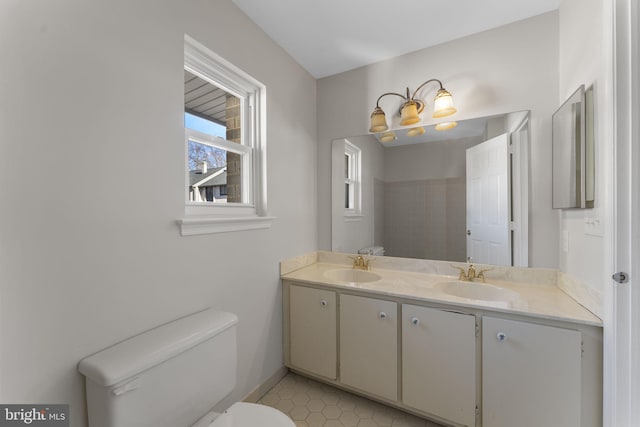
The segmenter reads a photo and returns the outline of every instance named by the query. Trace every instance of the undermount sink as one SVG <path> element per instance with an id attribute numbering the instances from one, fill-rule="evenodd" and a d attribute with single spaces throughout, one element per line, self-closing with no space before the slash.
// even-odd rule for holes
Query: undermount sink
<path id="1" fill-rule="evenodd" d="M 372 282 L 380 280 L 381 276 L 375 273 L 369 271 L 354 269 L 346 269 L 340 269 L 330 270 L 324 273 L 326 277 L 333 280 L 354 283 L 361 283 Z"/>
<path id="2" fill-rule="evenodd" d="M 497 286 L 484 283 L 459 281 L 452 281 L 448 282 L 440 283 L 435 286 L 443 292 L 453 296 L 474 300 L 488 301 L 509 303 L 518 299 L 518 294 L 510 290 L 502 288 Z"/>

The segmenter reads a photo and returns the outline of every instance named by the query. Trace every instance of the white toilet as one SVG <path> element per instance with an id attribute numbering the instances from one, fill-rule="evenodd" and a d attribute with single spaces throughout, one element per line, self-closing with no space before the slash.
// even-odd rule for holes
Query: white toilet
<path id="1" fill-rule="evenodd" d="M 212 407 L 218 403 L 234 389 L 236 381 L 237 353 L 236 346 L 236 325 L 239 319 L 234 314 L 208 309 L 182 318 L 150 330 L 83 359 L 77 368 L 85 376 L 89 422 L 91 427 L 294 427 L 294 423 L 283 413 L 273 408 L 257 404 L 238 402 L 221 414 L 211 411 Z"/>

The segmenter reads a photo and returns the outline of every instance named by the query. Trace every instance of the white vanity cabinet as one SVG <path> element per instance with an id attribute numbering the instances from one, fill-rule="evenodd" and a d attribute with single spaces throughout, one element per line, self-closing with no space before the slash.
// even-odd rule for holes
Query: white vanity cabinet
<path id="1" fill-rule="evenodd" d="M 397 401 L 398 366 L 397 303 L 390 301 L 345 294 L 340 294 L 340 348 L 339 352 L 340 368 L 340 382 L 356 389 L 393 401 Z"/>
<path id="2" fill-rule="evenodd" d="M 333 380 L 337 378 L 336 372 L 337 368 L 337 296 L 336 292 L 302 286 L 290 285 L 289 290 L 289 357 L 291 366 Z"/>
<path id="3" fill-rule="evenodd" d="M 476 419 L 476 316 L 426 307 L 403 304 L 402 312 L 402 400 L 405 405 L 462 425 L 474 426 Z"/>
<path id="4" fill-rule="evenodd" d="M 283 280 L 284 316 L 284 359 L 286 366 L 302 374 L 447 425 L 494 427 L 602 427 L 602 329 L 598 326 L 473 307 L 419 300 L 402 295 L 394 296 L 360 289 Z"/>
<path id="5" fill-rule="evenodd" d="M 581 332 L 574 330 L 533 324 L 485 316 L 483 320 L 482 335 L 482 427 L 544 426 L 549 427 L 580 427 L 581 421 Z"/>

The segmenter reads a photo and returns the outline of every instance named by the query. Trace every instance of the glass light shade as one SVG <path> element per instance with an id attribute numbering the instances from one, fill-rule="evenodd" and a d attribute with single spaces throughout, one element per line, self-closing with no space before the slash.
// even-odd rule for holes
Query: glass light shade
<path id="1" fill-rule="evenodd" d="M 418 114 L 418 104 L 413 101 L 408 101 L 403 104 L 401 111 L 401 118 L 400 125 L 403 126 L 411 125 L 419 122 L 420 118 Z"/>
<path id="2" fill-rule="evenodd" d="M 397 139 L 396 134 L 393 132 L 387 132 L 383 134 L 382 134 L 379 140 L 381 141 L 379 142 L 385 143 L 392 142 Z"/>
<path id="3" fill-rule="evenodd" d="M 424 127 L 420 126 L 419 127 L 415 127 L 410 129 L 407 131 L 407 135 L 410 137 L 417 136 L 421 135 L 425 133 L 425 131 Z"/>
<path id="4" fill-rule="evenodd" d="M 388 128 L 384 111 L 380 107 L 376 107 L 371 115 L 371 125 L 369 131 L 373 133 L 380 132 L 387 130 Z"/>
<path id="5" fill-rule="evenodd" d="M 437 93 L 434 102 L 434 111 L 432 117 L 437 118 L 445 117 L 453 114 L 457 111 L 453 104 L 452 96 L 449 92 L 444 89 L 440 89 Z"/>
<path id="6" fill-rule="evenodd" d="M 448 130 L 453 128 L 457 126 L 458 123 L 454 121 L 455 122 L 446 122 L 440 123 L 435 126 L 435 130 L 440 131 Z"/>

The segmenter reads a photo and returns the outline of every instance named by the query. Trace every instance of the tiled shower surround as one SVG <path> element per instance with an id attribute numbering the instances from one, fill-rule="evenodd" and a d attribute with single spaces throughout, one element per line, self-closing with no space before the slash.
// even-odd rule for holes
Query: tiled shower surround
<path id="1" fill-rule="evenodd" d="M 384 235 L 375 237 L 374 242 L 384 242 L 385 251 L 388 256 L 436 260 L 444 260 L 465 262 L 466 258 L 466 186 L 465 177 L 460 178 L 434 179 L 384 183 L 376 182 L 378 197 L 384 197 L 382 225 L 377 221 L 375 231 Z"/>

